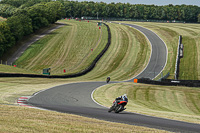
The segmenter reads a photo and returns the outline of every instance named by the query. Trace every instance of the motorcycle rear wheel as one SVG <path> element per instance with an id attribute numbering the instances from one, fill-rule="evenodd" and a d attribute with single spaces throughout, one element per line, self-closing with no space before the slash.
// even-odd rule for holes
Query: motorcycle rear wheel
<path id="1" fill-rule="evenodd" d="M 108 112 L 112 112 L 114 110 L 114 106 L 111 106 L 109 110 L 108 111 Z"/>
<path id="2" fill-rule="evenodd" d="M 115 113 L 118 113 L 122 111 L 123 105 L 120 105 L 115 108 Z"/>

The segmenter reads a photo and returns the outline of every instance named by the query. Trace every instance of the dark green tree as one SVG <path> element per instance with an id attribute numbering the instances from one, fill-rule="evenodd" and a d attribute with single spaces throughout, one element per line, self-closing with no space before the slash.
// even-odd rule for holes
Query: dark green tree
<path id="1" fill-rule="evenodd" d="M 44 3 L 40 3 L 42 4 L 37 4 L 33 6 L 28 9 L 28 16 L 32 19 L 32 23 L 33 31 L 35 31 L 41 28 L 42 27 L 48 26 L 49 24 L 48 20 L 47 19 L 47 18 L 49 15 L 47 11 L 46 12 L 46 7 Z"/>
<path id="2" fill-rule="evenodd" d="M 5 17 L 3 18 L 7 18 L 13 15 L 17 9 L 18 8 L 16 8 L 13 6 L 6 4 L 0 4 L 0 16 Z"/>
<path id="3" fill-rule="evenodd" d="M 21 40 L 24 35 L 23 24 L 21 21 L 22 20 L 18 17 L 20 16 L 11 16 L 13 17 L 9 17 L 6 22 L 7 22 L 7 23 L 10 28 L 12 36 L 14 36 L 16 41 Z"/>
<path id="4" fill-rule="evenodd" d="M 5 22 L 0 22 L 0 57 L 2 56 L 4 52 L 5 52 L 11 47 L 15 44 L 15 40 L 11 33 L 10 29 L 7 23 Z"/>

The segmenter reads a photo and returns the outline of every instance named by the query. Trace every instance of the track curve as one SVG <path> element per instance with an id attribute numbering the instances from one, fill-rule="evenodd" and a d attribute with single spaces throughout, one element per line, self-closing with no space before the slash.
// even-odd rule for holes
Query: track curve
<path id="1" fill-rule="evenodd" d="M 81 82 L 79 83 L 73 83 L 54 87 L 37 93 L 33 95 L 33 97 L 29 99 L 28 103 L 34 106 L 47 109 L 61 112 L 70 113 L 86 116 L 109 121 L 124 123 L 133 125 L 137 125 L 155 128 L 171 131 L 186 132 L 200 132 L 200 125 L 172 120 L 154 117 L 138 114 L 126 112 L 123 112 L 119 114 L 112 113 L 108 113 L 106 108 L 99 105 L 94 102 L 91 97 L 92 92 L 97 88 L 107 84 L 104 82 Z M 129 26 L 136 28 L 145 34 L 151 43 L 152 47 L 152 54 L 151 58 L 148 65 L 144 71 L 136 77 L 146 77 L 153 78 L 157 75 L 151 73 L 152 69 L 162 72 L 160 71 L 164 68 L 159 65 L 164 66 L 166 63 L 167 50 L 165 56 L 162 52 L 166 50 L 166 46 L 160 46 L 164 43 L 156 34 L 151 31 L 141 27 L 127 24 Z M 158 51 L 162 51 L 161 53 Z M 165 60 L 165 62 L 162 61 Z M 158 50 L 156 51 L 153 50 Z M 113 83 L 115 82 L 110 82 Z"/>
<path id="2" fill-rule="evenodd" d="M 126 25 L 136 29 L 143 33 L 147 38 L 151 44 L 151 56 L 148 64 L 146 68 L 140 74 L 133 78 L 142 78 L 142 77 L 147 78 L 153 79 L 162 72 L 162 71 L 166 65 L 168 53 L 166 44 L 164 42 L 159 36 L 150 30 L 137 25 L 134 25 L 122 23 L 124 25 Z M 132 80 L 129 81 L 133 81 L 133 79 Z"/>

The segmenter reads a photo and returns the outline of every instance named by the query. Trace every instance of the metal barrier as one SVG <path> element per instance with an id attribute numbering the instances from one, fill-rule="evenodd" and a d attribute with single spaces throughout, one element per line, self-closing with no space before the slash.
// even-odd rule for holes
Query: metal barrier
<path id="1" fill-rule="evenodd" d="M 177 80 L 178 80 L 179 74 L 179 68 L 180 62 L 180 58 L 183 57 L 183 48 L 182 50 L 183 46 L 182 41 L 182 37 L 180 34 L 179 38 L 177 52 L 176 62 L 175 67 L 175 73 L 174 71 L 175 75 L 174 79 Z"/>
<path id="2" fill-rule="evenodd" d="M 140 78 L 142 79 L 137 79 L 137 83 L 142 83 L 146 84 L 159 85 L 174 86 L 180 86 L 195 87 L 200 87 L 200 80 L 179 80 L 167 79 L 163 79 L 160 81 L 150 80 L 152 79 L 146 78 Z"/>

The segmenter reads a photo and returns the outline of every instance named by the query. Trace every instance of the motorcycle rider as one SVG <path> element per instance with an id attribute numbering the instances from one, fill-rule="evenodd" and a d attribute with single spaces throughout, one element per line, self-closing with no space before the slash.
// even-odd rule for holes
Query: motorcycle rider
<path id="1" fill-rule="evenodd" d="M 125 95 L 120 96 L 115 99 L 118 104 L 120 101 L 126 101 L 128 104 L 128 99 L 127 94 L 123 94 Z M 125 110 L 127 108 L 122 109 Z"/>
<path id="2" fill-rule="evenodd" d="M 110 76 L 108 76 L 106 80 L 106 81 L 108 84 L 110 80 Z"/>

